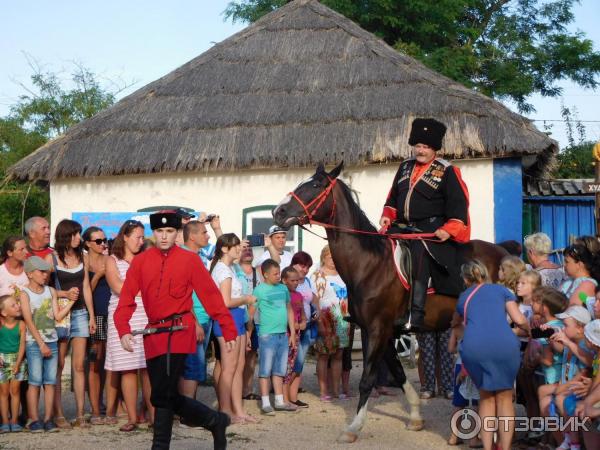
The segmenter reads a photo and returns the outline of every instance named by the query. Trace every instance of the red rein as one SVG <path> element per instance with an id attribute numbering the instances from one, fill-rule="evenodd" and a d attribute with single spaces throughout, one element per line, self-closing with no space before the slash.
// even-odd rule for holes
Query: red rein
<path id="1" fill-rule="evenodd" d="M 385 234 L 385 228 L 378 232 L 373 232 L 338 226 L 313 220 L 313 218 L 321 207 L 325 202 L 335 186 L 338 179 L 332 179 L 328 177 L 329 185 L 317 196 L 306 205 L 293 191 L 288 194 L 297 201 L 303 209 L 305 213 L 304 217 L 300 219 L 300 227 L 305 223 L 321 226 L 326 229 L 330 229 L 342 232 L 383 237 L 391 239 L 395 239 L 414 240 L 418 239 L 438 241 L 434 233 L 415 233 L 409 234 L 399 233 Z M 333 203 L 329 219 L 330 221 L 334 218 L 336 203 L 335 198 L 333 196 Z M 316 204 L 311 212 L 310 208 Z"/>

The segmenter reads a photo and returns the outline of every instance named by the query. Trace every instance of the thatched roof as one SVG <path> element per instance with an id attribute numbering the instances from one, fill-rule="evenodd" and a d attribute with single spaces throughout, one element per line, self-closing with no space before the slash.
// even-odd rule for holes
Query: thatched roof
<path id="1" fill-rule="evenodd" d="M 275 11 L 165 76 L 145 86 L 92 118 L 72 127 L 66 134 L 51 141 L 13 166 L 9 171 L 13 178 L 53 180 L 57 178 L 164 172 L 231 170 L 243 168 L 294 167 L 313 166 L 316 162 L 335 163 L 343 159 L 348 166 L 403 159 L 409 154 L 408 135 L 414 117 L 434 117 L 449 125 L 443 152 L 449 158 L 500 157 L 515 155 L 537 155 L 538 166 L 544 166 L 556 151 L 557 144 L 534 127 L 531 122 L 495 101 L 434 72 L 415 60 L 395 50 L 348 19 L 313 0 L 297 0 Z"/>

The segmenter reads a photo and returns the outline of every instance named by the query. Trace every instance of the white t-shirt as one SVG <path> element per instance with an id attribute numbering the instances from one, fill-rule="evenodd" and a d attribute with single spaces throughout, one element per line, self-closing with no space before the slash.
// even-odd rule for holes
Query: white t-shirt
<path id="1" fill-rule="evenodd" d="M 243 287 L 241 282 L 234 272 L 233 269 L 221 261 L 219 261 L 215 266 L 212 272 L 212 277 L 215 282 L 219 288 L 222 282 L 231 277 L 232 282 L 231 287 L 231 298 L 241 298 L 243 294 Z M 239 307 L 245 308 L 246 304 Z"/>
<path id="2" fill-rule="evenodd" d="M 29 281 L 27 276 L 24 271 L 19 275 L 14 275 L 9 272 L 5 264 L 0 265 L 0 296 L 9 295 L 13 295 L 15 291 L 15 287 L 21 289 L 28 285 Z"/>
<path id="3" fill-rule="evenodd" d="M 342 279 L 339 275 L 328 275 L 324 277 L 320 272 L 315 272 L 312 277 L 311 280 L 316 290 L 319 297 L 320 308 L 324 309 L 339 305 L 343 301 L 347 301 L 347 287 Z"/>
<path id="4" fill-rule="evenodd" d="M 291 261 L 293 256 L 289 251 L 285 250 L 280 255 L 280 269 L 282 270 L 287 267 L 291 265 Z M 270 252 L 266 249 L 263 254 L 253 262 L 254 267 L 260 268 L 261 264 L 268 259 L 272 259 Z"/>
<path id="5" fill-rule="evenodd" d="M 310 279 L 306 277 L 303 282 L 298 285 L 297 290 L 303 297 L 303 305 L 306 318 L 310 320 L 311 314 L 311 307 L 310 307 L 314 293 L 312 283 Z"/>

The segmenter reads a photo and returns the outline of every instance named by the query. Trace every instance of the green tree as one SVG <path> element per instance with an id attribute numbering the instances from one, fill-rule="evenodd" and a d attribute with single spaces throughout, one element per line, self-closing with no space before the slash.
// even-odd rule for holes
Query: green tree
<path id="1" fill-rule="evenodd" d="M 582 122 L 578 119 L 578 113 L 576 108 L 570 108 L 562 104 L 561 107 L 561 112 L 566 128 L 567 140 L 569 145 L 558 153 L 557 158 L 557 167 L 553 174 L 554 178 L 568 179 L 595 178 L 594 159 L 592 153 L 594 142 L 586 139 L 586 132 L 585 127 Z"/>
<path id="2" fill-rule="evenodd" d="M 600 52 L 594 51 L 592 42 L 581 32 L 570 32 L 566 27 L 574 21 L 573 6 L 577 0 L 405 0 L 401 1 L 383 0 L 321 0 L 322 3 L 344 15 L 384 40 L 390 45 L 418 59 L 434 70 L 494 98 L 514 101 L 522 113 L 532 112 L 535 108 L 526 100 L 534 93 L 552 97 L 561 95 L 561 89 L 556 83 L 561 80 L 569 79 L 584 87 L 591 88 L 598 86 L 600 69 Z M 288 2 L 284 0 L 237 0 L 229 3 L 224 13 L 226 17 L 236 21 L 253 22 Z"/>
<path id="3" fill-rule="evenodd" d="M 120 88 L 115 84 L 111 89 L 102 86 L 93 72 L 83 66 L 76 64 L 68 80 L 62 79 L 57 73 L 43 70 L 33 61 L 29 60 L 32 70 L 31 87 L 21 84 L 26 93 L 10 108 L 10 112 L 6 117 L 0 118 L 0 180 L 5 180 L 0 183 L 0 243 L 9 235 L 22 233 L 23 220 L 34 215 L 49 216 L 49 197 L 47 187 L 44 183 L 23 183 L 6 180 L 6 169 L 22 158 L 30 154 L 49 140 L 67 131 L 69 127 L 92 116 L 101 110 L 113 104 L 117 93 L 129 86 L 123 84 Z"/>

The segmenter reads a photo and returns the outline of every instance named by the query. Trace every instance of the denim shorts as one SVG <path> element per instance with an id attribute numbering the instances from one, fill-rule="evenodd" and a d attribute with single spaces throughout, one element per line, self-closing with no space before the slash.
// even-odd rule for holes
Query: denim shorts
<path id="1" fill-rule="evenodd" d="M 259 337 L 259 378 L 266 378 L 272 376 L 277 376 L 284 377 L 287 371 L 288 349 L 288 338 L 286 333 L 267 334 Z"/>
<path id="2" fill-rule="evenodd" d="M 246 331 L 245 323 L 246 321 L 246 312 L 245 308 L 236 307 L 234 308 L 230 308 L 229 310 L 235 323 L 237 330 L 238 336 L 244 335 Z M 223 337 L 222 331 L 218 321 L 214 320 L 213 323 L 213 332 L 215 336 L 219 337 Z"/>
<path id="3" fill-rule="evenodd" d="M 89 336 L 89 315 L 87 309 L 84 308 L 71 311 L 70 321 L 71 321 L 69 336 L 69 338 L 73 338 L 77 337 L 88 338 Z"/>
<path id="4" fill-rule="evenodd" d="M 201 324 L 204 330 L 205 336 L 202 343 L 197 343 L 196 353 L 187 354 L 183 374 L 183 380 L 191 380 L 199 382 L 205 382 L 207 377 L 207 372 L 206 351 L 210 342 L 210 338 L 212 325 L 212 321 L 205 324 Z"/>
<path id="5" fill-rule="evenodd" d="M 47 342 L 46 344 L 52 352 L 52 356 L 47 358 L 42 356 L 39 346 L 36 341 L 28 341 L 26 344 L 26 355 L 29 372 L 29 384 L 36 386 L 47 385 L 56 385 L 56 378 L 58 358 L 58 353 L 57 342 Z"/>
<path id="6" fill-rule="evenodd" d="M 300 340 L 297 347 L 297 354 L 293 369 L 294 373 L 300 374 L 302 373 L 305 360 L 308 349 L 310 345 L 310 329 L 306 329 L 301 331 Z"/>

